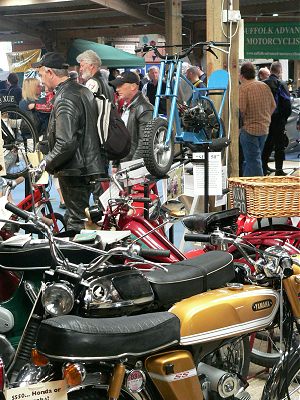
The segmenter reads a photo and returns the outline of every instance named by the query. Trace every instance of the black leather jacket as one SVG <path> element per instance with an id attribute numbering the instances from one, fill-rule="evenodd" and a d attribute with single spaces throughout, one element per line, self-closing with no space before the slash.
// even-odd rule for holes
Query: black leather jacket
<path id="1" fill-rule="evenodd" d="M 127 125 L 128 130 L 131 134 L 131 147 L 129 155 L 121 161 L 126 161 L 138 159 L 143 157 L 142 148 L 144 131 L 145 127 L 150 120 L 152 120 L 153 108 L 152 104 L 145 98 L 143 94 L 139 91 L 128 106 L 129 111 L 129 115 Z"/>
<path id="2" fill-rule="evenodd" d="M 100 145 L 97 129 L 97 106 L 93 95 L 90 90 L 74 81 L 68 79 L 62 83 L 57 87 L 52 111 L 50 116 L 47 133 L 49 145 L 49 152 L 46 158 L 46 170 L 51 173 L 55 173 L 58 175 L 86 176 L 98 174 L 101 175 L 105 174 L 105 160 Z"/>

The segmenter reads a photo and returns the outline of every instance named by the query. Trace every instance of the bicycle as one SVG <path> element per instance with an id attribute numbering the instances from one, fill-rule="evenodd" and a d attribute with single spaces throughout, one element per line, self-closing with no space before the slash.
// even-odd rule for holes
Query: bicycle
<path id="1" fill-rule="evenodd" d="M 54 211 L 50 198 L 50 193 L 51 186 L 42 184 L 32 183 L 33 188 L 32 192 L 28 194 L 25 198 L 18 203 L 17 206 L 20 210 L 26 211 L 30 211 L 34 210 L 35 214 L 41 216 L 43 221 L 49 226 L 54 234 L 58 234 L 66 230 L 66 226 L 63 215 Z M 4 241 L 5 240 L 13 236 L 15 230 L 7 223 L 0 231 L 0 235 Z M 16 182 L 12 181 L 6 180 L 2 178 L 4 182 L 4 196 L 8 197 L 10 191 L 16 187 Z M 37 170 L 34 168 L 30 170 L 33 172 Z M 16 218 L 13 215 L 11 218 L 12 219 Z"/>
<path id="2" fill-rule="evenodd" d="M 172 164 L 174 156 L 174 143 L 182 144 L 189 147 L 193 151 L 201 151 L 201 146 L 208 145 L 213 142 L 226 140 L 224 125 L 221 117 L 228 86 L 228 72 L 224 70 L 216 70 L 210 75 L 207 88 L 197 88 L 181 73 L 182 67 L 182 59 L 190 54 L 195 47 L 200 46 L 217 57 L 212 49 L 216 49 L 225 52 L 220 46 L 228 46 L 228 43 L 198 42 L 179 54 L 163 56 L 158 49 L 165 46 L 145 46 L 135 51 L 145 53 L 151 50 L 161 60 L 159 78 L 157 86 L 156 98 L 152 120 L 146 125 L 143 138 L 143 155 L 146 168 L 154 176 L 161 178 L 168 172 Z M 179 86 L 183 80 L 191 92 L 186 102 L 179 102 Z M 158 114 L 159 104 L 162 99 L 170 100 L 170 111 L 167 118 Z M 210 96 L 221 95 L 221 101 L 218 111 Z M 166 91 L 162 94 L 162 83 L 166 73 Z M 175 124 L 175 134 L 172 132 Z"/>
<path id="3" fill-rule="evenodd" d="M 32 153 L 36 150 L 38 142 L 38 134 L 31 120 L 16 104 L 7 102 L 2 102 L 0 97 L 1 130 L 3 145 L 4 157 L 6 173 L 5 176 L 9 179 L 14 179 L 21 176 L 26 172 L 28 161 L 28 153 Z"/>

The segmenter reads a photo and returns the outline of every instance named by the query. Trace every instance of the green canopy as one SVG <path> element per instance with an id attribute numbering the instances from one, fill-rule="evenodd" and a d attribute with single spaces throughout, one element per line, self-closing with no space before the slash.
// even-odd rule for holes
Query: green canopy
<path id="1" fill-rule="evenodd" d="M 134 55 L 108 45 L 99 44 L 94 42 L 89 41 L 80 39 L 75 39 L 69 49 L 68 54 L 68 63 L 71 65 L 77 65 L 76 58 L 78 55 L 86 50 L 92 50 L 96 52 L 101 59 L 103 66 L 114 68 L 145 67 L 145 62 L 144 58 L 140 57 Z"/>

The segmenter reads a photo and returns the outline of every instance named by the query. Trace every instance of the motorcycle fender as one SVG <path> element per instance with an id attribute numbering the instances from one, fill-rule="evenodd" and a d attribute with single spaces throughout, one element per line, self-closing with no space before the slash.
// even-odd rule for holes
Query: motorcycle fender
<path id="1" fill-rule="evenodd" d="M 174 314 L 180 319 L 181 324 L 181 345 L 189 345 L 208 342 L 241 335 L 256 331 L 265 328 L 271 324 L 277 312 L 279 305 L 279 294 L 274 290 L 267 288 L 249 285 L 233 288 L 227 287 L 213 290 L 185 299 L 175 304 L 169 311 Z"/>
<path id="2" fill-rule="evenodd" d="M 173 400 L 186 400 L 187 398 L 195 400 L 203 400 L 203 396 L 201 386 L 197 374 L 197 372 L 191 353 L 184 350 L 176 350 L 167 353 L 157 354 L 147 358 L 145 364 L 149 375 L 164 399 Z"/>

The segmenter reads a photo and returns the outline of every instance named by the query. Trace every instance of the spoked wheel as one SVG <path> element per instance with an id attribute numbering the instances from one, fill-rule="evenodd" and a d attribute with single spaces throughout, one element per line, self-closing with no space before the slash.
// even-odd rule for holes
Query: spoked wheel
<path id="1" fill-rule="evenodd" d="M 216 368 L 229 372 L 234 373 L 246 378 L 249 370 L 250 360 L 250 346 L 248 337 L 243 337 L 231 342 L 225 344 L 211 354 L 204 358 L 204 362 Z"/>
<path id="2" fill-rule="evenodd" d="M 266 368 L 272 368 L 280 359 L 280 351 L 285 352 L 285 343 L 280 344 L 280 335 L 279 328 L 272 328 L 272 329 L 261 331 L 254 334 L 253 340 L 253 346 L 251 350 L 251 362 Z M 293 343 L 298 346 L 300 342 L 299 334 L 295 328 L 293 335 Z"/>
<path id="3" fill-rule="evenodd" d="M 274 368 L 272 370 L 263 391 L 262 400 L 299 400 L 300 396 L 300 358 L 299 349 L 295 349 L 294 351 L 290 350 L 285 356 L 283 360 Z"/>
<path id="4" fill-rule="evenodd" d="M 1 117 L 1 130 L 3 142 L 4 156 L 6 171 L 6 176 L 11 179 L 14 179 L 23 175 L 26 171 L 28 163 L 28 154 L 35 152 L 38 139 L 38 134 L 33 124 L 26 114 L 13 104 L 5 104 L 0 107 Z"/>
<path id="5" fill-rule="evenodd" d="M 143 154 L 145 165 L 149 172 L 156 177 L 161 178 L 166 175 L 170 168 L 172 164 L 174 155 L 174 139 L 175 138 L 171 137 L 170 142 L 166 145 L 166 138 L 168 127 L 168 122 L 164 119 L 160 118 L 156 118 L 148 123 L 145 128 L 144 132 L 143 143 Z"/>

